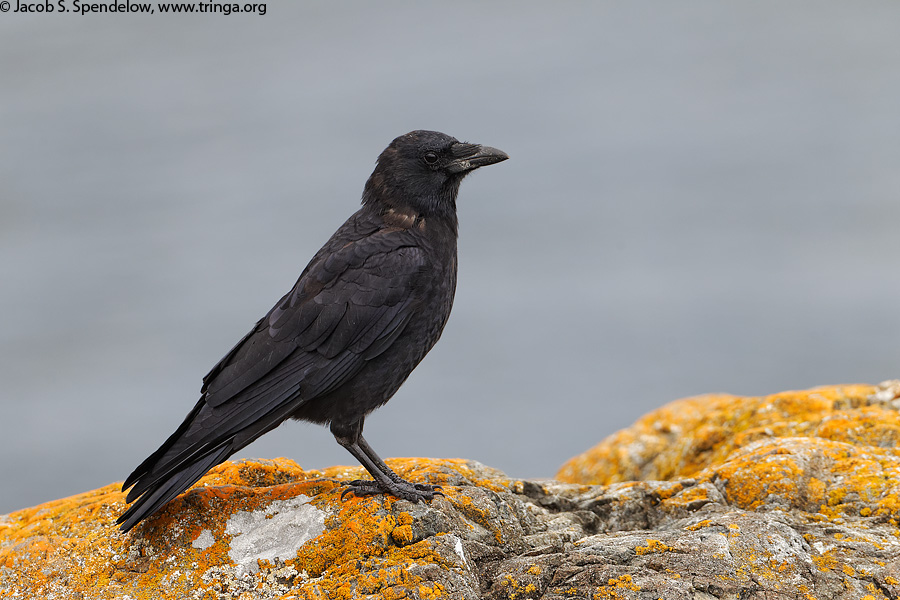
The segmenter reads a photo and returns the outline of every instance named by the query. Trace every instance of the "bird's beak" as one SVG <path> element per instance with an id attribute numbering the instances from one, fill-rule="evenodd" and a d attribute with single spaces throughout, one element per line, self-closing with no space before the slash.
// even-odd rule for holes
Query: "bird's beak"
<path id="1" fill-rule="evenodd" d="M 498 149 L 487 146 L 477 145 L 479 144 L 457 143 L 450 148 L 455 159 L 447 166 L 447 170 L 452 173 L 459 173 L 471 171 L 480 167 L 498 163 L 508 159 L 509 157 L 506 153 Z"/>

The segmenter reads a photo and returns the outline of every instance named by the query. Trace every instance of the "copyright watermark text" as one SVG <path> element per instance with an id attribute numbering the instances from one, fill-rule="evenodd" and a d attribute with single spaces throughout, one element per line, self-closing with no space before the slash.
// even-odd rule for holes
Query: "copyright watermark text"
<path id="1" fill-rule="evenodd" d="M 0 12 L 5 13 L 77 14 L 82 15 L 105 13 L 179 14 L 188 14 L 192 13 L 229 15 L 234 14 L 254 14 L 262 16 L 266 14 L 266 3 L 191 2 L 169 3 L 131 2 L 88 2 L 81 0 L 45 0 L 41 2 L 23 2 L 19 0 L 0 0 Z"/>

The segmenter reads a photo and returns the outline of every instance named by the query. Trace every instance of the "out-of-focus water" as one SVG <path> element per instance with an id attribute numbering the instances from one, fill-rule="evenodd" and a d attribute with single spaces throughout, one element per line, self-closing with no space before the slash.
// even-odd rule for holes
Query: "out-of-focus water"
<path id="1" fill-rule="evenodd" d="M 394 136 L 416 128 L 435 129 L 504 149 L 512 160 L 469 177 L 460 194 L 460 278 L 456 305 L 443 339 L 388 406 L 369 417 L 366 436 L 383 456 L 468 457 L 521 476 L 550 477 L 561 463 L 647 411 L 679 396 L 722 391 L 755 395 L 828 383 L 875 382 L 900 375 L 900 234 L 900 4 L 894 3 L 655 3 L 270 3 L 266 16 L 0 15 L 0 483 L 0 513 L 121 480 L 169 435 L 197 399 L 201 377 L 291 285 L 314 252 L 355 208 L 376 156 Z M 354 462 L 322 427 L 290 422 L 242 452 L 241 456 L 289 456 L 308 468 Z"/>

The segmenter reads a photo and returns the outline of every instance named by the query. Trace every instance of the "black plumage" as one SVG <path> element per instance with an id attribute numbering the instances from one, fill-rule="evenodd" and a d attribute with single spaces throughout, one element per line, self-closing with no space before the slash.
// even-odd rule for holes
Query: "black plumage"
<path id="1" fill-rule="evenodd" d="M 457 256 L 456 197 L 463 177 L 476 168 L 506 160 L 508 155 L 494 148 L 464 143 L 439 132 L 415 131 L 395 139 L 382 153 L 364 188 L 362 205 L 314 256 L 292 289 L 204 376 L 200 399 L 178 429 L 125 480 L 123 490 L 133 486 L 126 499 L 133 503 L 117 521 L 125 532 L 196 482 L 206 471 L 289 418 L 329 425 L 338 443 L 348 449 L 372 475 L 375 481 L 352 481 L 346 490 L 360 495 L 384 492 L 417 502 L 439 493 L 434 486 L 406 482 L 385 465 L 361 435 L 366 415 L 389 400 L 439 338 L 450 314 L 456 286 Z"/>

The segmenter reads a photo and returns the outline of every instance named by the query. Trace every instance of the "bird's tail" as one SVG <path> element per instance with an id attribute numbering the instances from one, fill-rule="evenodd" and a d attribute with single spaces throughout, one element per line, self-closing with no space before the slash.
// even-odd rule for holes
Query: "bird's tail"
<path id="1" fill-rule="evenodd" d="M 205 455 L 187 464 L 183 470 L 179 470 L 145 488 L 142 493 L 128 509 L 117 520 L 121 530 L 126 533 L 139 522 L 152 514 L 183 491 L 198 481 L 208 470 L 226 460 L 234 451 L 229 442 L 212 449 Z M 135 487 L 129 494 L 125 501 L 134 500 Z M 128 486 L 123 486 L 123 490 Z"/>
<path id="2" fill-rule="evenodd" d="M 202 398 L 185 419 L 181 426 L 169 437 L 163 445 L 132 472 L 123 484 L 122 491 L 132 487 L 126 498 L 127 503 L 135 502 L 117 520 L 121 530 L 126 532 L 198 481 L 209 469 L 225 461 L 233 454 L 283 422 L 297 406 L 298 402 L 283 402 L 272 412 L 261 411 L 237 416 L 233 420 L 222 423 L 216 432 L 202 434 L 204 421 L 211 409 Z"/>

